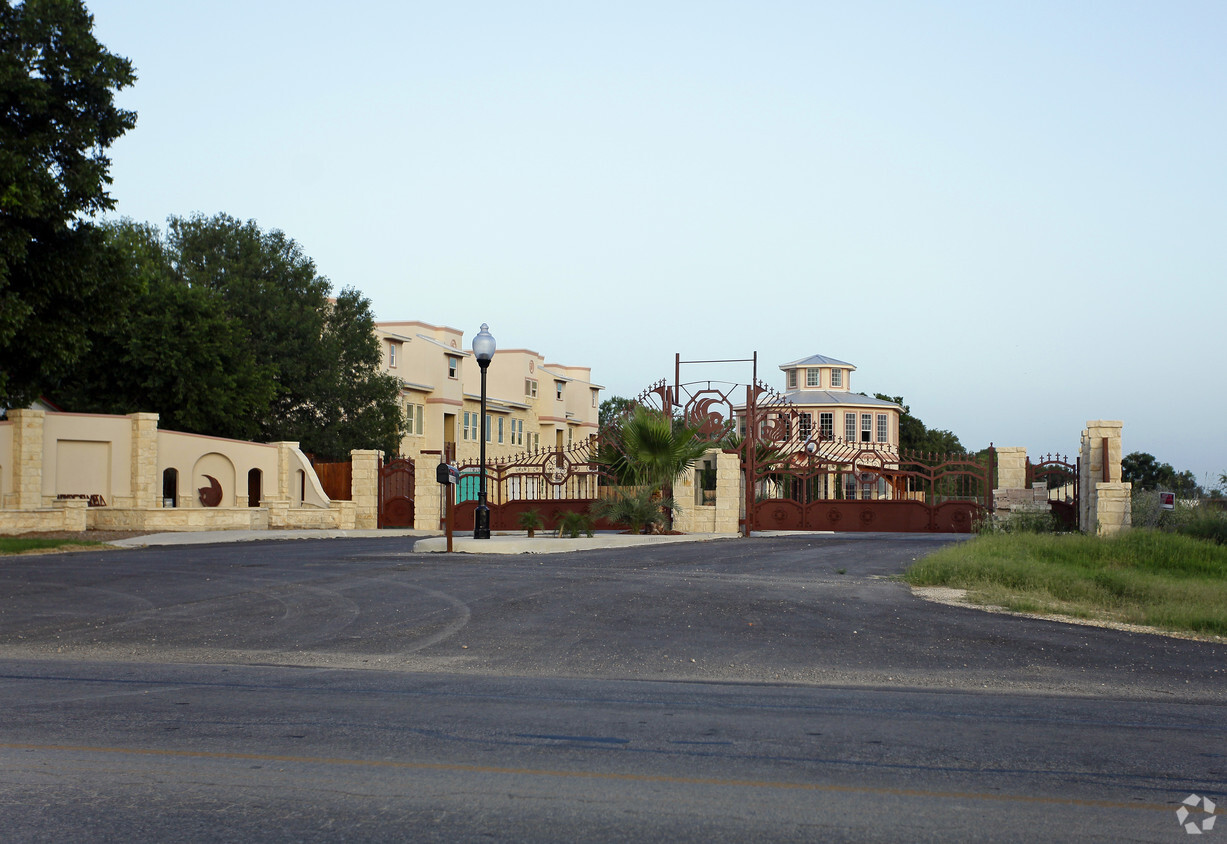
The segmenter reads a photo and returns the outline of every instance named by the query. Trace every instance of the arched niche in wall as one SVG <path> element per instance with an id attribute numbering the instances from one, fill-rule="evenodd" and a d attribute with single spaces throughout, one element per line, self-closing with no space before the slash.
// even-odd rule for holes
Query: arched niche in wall
<path id="1" fill-rule="evenodd" d="M 216 452 L 211 452 L 200 457 L 193 468 L 192 481 L 192 498 L 195 506 L 215 506 L 230 507 L 234 506 L 236 489 L 236 471 L 230 459 L 224 455 Z"/>
<path id="2" fill-rule="evenodd" d="M 162 501 L 163 507 L 170 508 L 174 508 L 179 506 L 179 492 L 178 488 L 179 474 L 176 468 L 171 467 L 165 469 L 162 474 Z"/>
<path id="3" fill-rule="evenodd" d="M 262 498 L 263 472 L 257 468 L 253 468 L 248 473 L 248 490 L 247 494 L 249 507 L 257 507 L 261 506 Z"/>

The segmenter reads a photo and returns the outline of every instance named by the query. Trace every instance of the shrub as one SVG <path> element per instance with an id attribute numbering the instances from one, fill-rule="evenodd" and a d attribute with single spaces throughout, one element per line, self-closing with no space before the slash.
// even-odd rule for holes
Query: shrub
<path id="1" fill-rule="evenodd" d="M 520 513 L 517 517 L 517 525 L 521 528 L 526 529 L 528 537 L 533 538 L 536 530 L 544 527 L 544 520 L 539 510 L 531 509 Z"/>
<path id="2" fill-rule="evenodd" d="M 1055 533 L 1059 532 L 1060 524 L 1049 508 L 1039 509 L 1019 509 L 1000 514 L 988 514 L 974 523 L 975 532 L 982 535 L 997 534 L 1032 533 L 1036 534 Z"/>
<path id="3" fill-rule="evenodd" d="M 558 522 L 558 535 L 573 538 L 578 538 L 581 532 L 589 537 L 593 536 L 593 521 L 592 517 L 584 513 L 569 511 L 561 515 Z"/>

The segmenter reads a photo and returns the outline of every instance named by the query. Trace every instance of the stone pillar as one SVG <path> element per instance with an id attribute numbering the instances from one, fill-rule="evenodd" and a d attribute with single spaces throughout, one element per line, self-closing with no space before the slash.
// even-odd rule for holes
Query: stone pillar
<path id="1" fill-rule="evenodd" d="M 683 533 L 706 532 L 706 527 L 700 527 L 696 518 L 696 493 L 695 476 L 696 470 L 693 468 L 678 475 L 672 482 L 672 497 L 679 507 L 673 511 L 673 529 Z"/>
<path id="2" fill-rule="evenodd" d="M 1027 458 L 1026 449 L 1022 447 L 996 447 L 997 463 L 997 489 L 1006 490 L 1020 490 L 1026 488 L 1026 468 Z"/>
<path id="3" fill-rule="evenodd" d="M 1131 484 L 1122 482 L 1122 449 L 1121 432 L 1123 425 L 1121 421 L 1088 420 L 1086 429 L 1082 432 L 1079 525 L 1082 532 L 1092 532 L 1106 536 L 1117 533 L 1131 526 Z"/>
<path id="4" fill-rule="evenodd" d="M 444 528 L 445 506 L 444 492 L 454 493 L 455 489 L 447 490 L 437 482 L 436 468 L 442 461 L 441 451 L 422 451 L 414 462 L 414 529 L 436 531 Z"/>
<path id="5" fill-rule="evenodd" d="M 275 480 L 275 487 L 271 494 L 266 494 L 265 499 L 270 505 L 274 502 L 285 502 L 286 508 L 294 498 L 294 492 L 291 487 L 292 474 L 291 469 L 295 462 L 291 457 L 294 450 L 299 449 L 299 443 L 295 441 L 278 441 L 270 444 L 277 448 L 277 476 Z"/>
<path id="6" fill-rule="evenodd" d="M 12 496 L 17 510 L 31 510 L 40 509 L 42 505 L 42 486 L 45 412 L 40 410 L 22 409 L 12 409 L 7 412 L 13 428 L 12 458 L 13 462 L 12 470 L 13 474 Z"/>
<path id="7" fill-rule="evenodd" d="M 159 415 L 155 413 L 133 413 L 127 415 L 131 422 L 131 477 L 132 508 L 137 509 L 154 509 L 161 506 L 161 479 L 158 472 L 158 425 Z"/>
<path id="8" fill-rule="evenodd" d="M 739 533 L 739 520 L 743 497 L 741 479 L 741 461 L 739 455 L 721 451 L 716 453 L 716 471 L 717 475 L 716 506 L 714 533 L 735 535 Z"/>
<path id="9" fill-rule="evenodd" d="M 65 499 L 54 501 L 53 508 L 63 511 L 63 523 L 61 529 L 68 531 L 85 531 L 87 527 L 87 514 L 88 502 L 83 499 Z"/>
<path id="10" fill-rule="evenodd" d="M 379 467 L 383 452 L 378 450 L 352 450 L 350 454 L 351 458 L 351 499 L 355 506 L 355 529 L 374 529 L 378 527 L 379 502 Z"/>

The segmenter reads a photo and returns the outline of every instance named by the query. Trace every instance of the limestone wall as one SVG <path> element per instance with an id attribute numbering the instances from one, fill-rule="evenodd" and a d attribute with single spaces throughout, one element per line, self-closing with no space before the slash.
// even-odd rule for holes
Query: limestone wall
<path id="1" fill-rule="evenodd" d="M 330 502 L 297 442 L 263 444 L 159 430 L 157 414 L 137 413 L 122 416 L 65 413 L 21 409 L 9 411 L 9 420 L 0 424 L 0 533 L 100 529 L 152 531 L 291 528 L 353 528 L 365 506 L 370 527 L 374 526 L 377 503 L 377 471 L 361 489 L 366 497 L 356 502 Z M 221 494 L 221 506 L 205 507 L 201 500 L 201 488 L 214 489 L 214 479 Z M 252 493 L 258 484 L 259 502 L 249 500 L 249 480 Z"/>
<path id="2" fill-rule="evenodd" d="M 703 459 L 715 461 L 716 475 L 715 501 L 710 504 L 696 504 L 695 471 L 687 472 L 677 478 L 674 484 L 674 499 L 680 504 L 680 510 L 674 513 L 674 529 L 687 533 L 716 533 L 733 535 L 738 533 L 741 502 L 741 481 L 740 460 L 737 454 L 727 454 L 718 449 L 710 449 Z"/>

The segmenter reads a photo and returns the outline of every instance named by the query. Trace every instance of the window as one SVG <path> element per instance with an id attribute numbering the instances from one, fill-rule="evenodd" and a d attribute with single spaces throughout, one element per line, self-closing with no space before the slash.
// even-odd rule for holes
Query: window
<path id="1" fill-rule="evenodd" d="M 451 379 L 457 379 L 458 360 L 457 358 L 449 356 L 448 359 L 448 377 Z"/>
<path id="2" fill-rule="evenodd" d="M 523 419 L 511 419 L 511 444 L 522 446 L 524 445 L 524 438 Z"/>
<path id="3" fill-rule="evenodd" d="M 528 436 L 531 450 L 535 452 L 540 449 L 540 436 L 539 432 L 530 432 Z"/>
<path id="4" fill-rule="evenodd" d="M 832 387 L 843 387 L 843 369 L 834 368 L 831 370 L 830 383 Z"/>
<path id="5" fill-rule="evenodd" d="M 857 413 L 844 413 L 845 428 L 844 437 L 845 441 L 850 443 L 856 441 L 856 429 Z"/>
<path id="6" fill-rule="evenodd" d="M 789 389 L 796 389 L 798 382 L 796 370 L 789 370 L 787 373 L 787 381 Z"/>
<path id="7" fill-rule="evenodd" d="M 532 398 L 536 398 L 538 394 L 538 382 L 534 379 L 525 378 L 525 396 Z"/>
<path id="8" fill-rule="evenodd" d="M 492 442 L 492 418 L 490 414 L 486 414 L 484 421 L 484 431 L 485 441 L 488 443 Z"/>
<path id="9" fill-rule="evenodd" d="M 396 342 L 389 342 L 388 347 L 388 362 L 389 368 L 396 368 L 397 364 L 396 355 Z"/>
<path id="10" fill-rule="evenodd" d="M 475 412 L 464 411 L 464 421 L 462 433 L 462 438 L 467 441 L 478 441 L 478 420 L 479 414 Z"/>
<path id="11" fill-rule="evenodd" d="M 872 426 L 873 418 L 872 414 L 865 413 L 861 415 L 861 442 L 871 442 L 872 438 Z"/>
<path id="12" fill-rule="evenodd" d="M 798 433 L 802 440 L 808 440 L 812 431 L 812 417 L 810 413 L 801 413 L 799 417 Z"/>
<path id="13" fill-rule="evenodd" d="M 833 412 L 822 412 L 819 414 L 820 428 L 820 438 L 826 440 L 833 439 Z"/>
<path id="14" fill-rule="evenodd" d="M 498 421 L 498 426 L 497 424 L 498 432 L 498 443 L 504 443 L 504 426 L 505 422 L 504 417 L 499 416 Z"/>
<path id="15" fill-rule="evenodd" d="M 407 424 L 406 433 L 412 435 L 422 436 L 424 428 L 424 406 L 419 404 L 406 403 L 405 407 Z"/>
<path id="16" fill-rule="evenodd" d="M 573 439 L 574 429 L 569 427 L 567 431 L 567 446 L 570 447 L 573 445 Z"/>
<path id="17" fill-rule="evenodd" d="M 556 400 L 560 401 L 564 399 L 563 398 L 564 382 L 560 381 L 555 381 L 556 393 Z"/>
<path id="18" fill-rule="evenodd" d="M 877 414 L 876 418 L 877 430 L 877 442 L 884 443 L 888 441 L 888 414 Z"/>
<path id="19" fill-rule="evenodd" d="M 850 500 L 855 500 L 857 496 L 857 482 L 855 474 L 851 473 L 845 473 L 843 477 L 844 479 L 844 498 Z"/>
<path id="20" fill-rule="evenodd" d="M 806 370 L 806 387 L 820 387 L 820 374 L 821 370 L 816 368 Z"/>
<path id="21" fill-rule="evenodd" d="M 599 391 L 594 388 L 591 391 L 591 399 L 593 408 L 598 408 L 598 397 Z"/>

